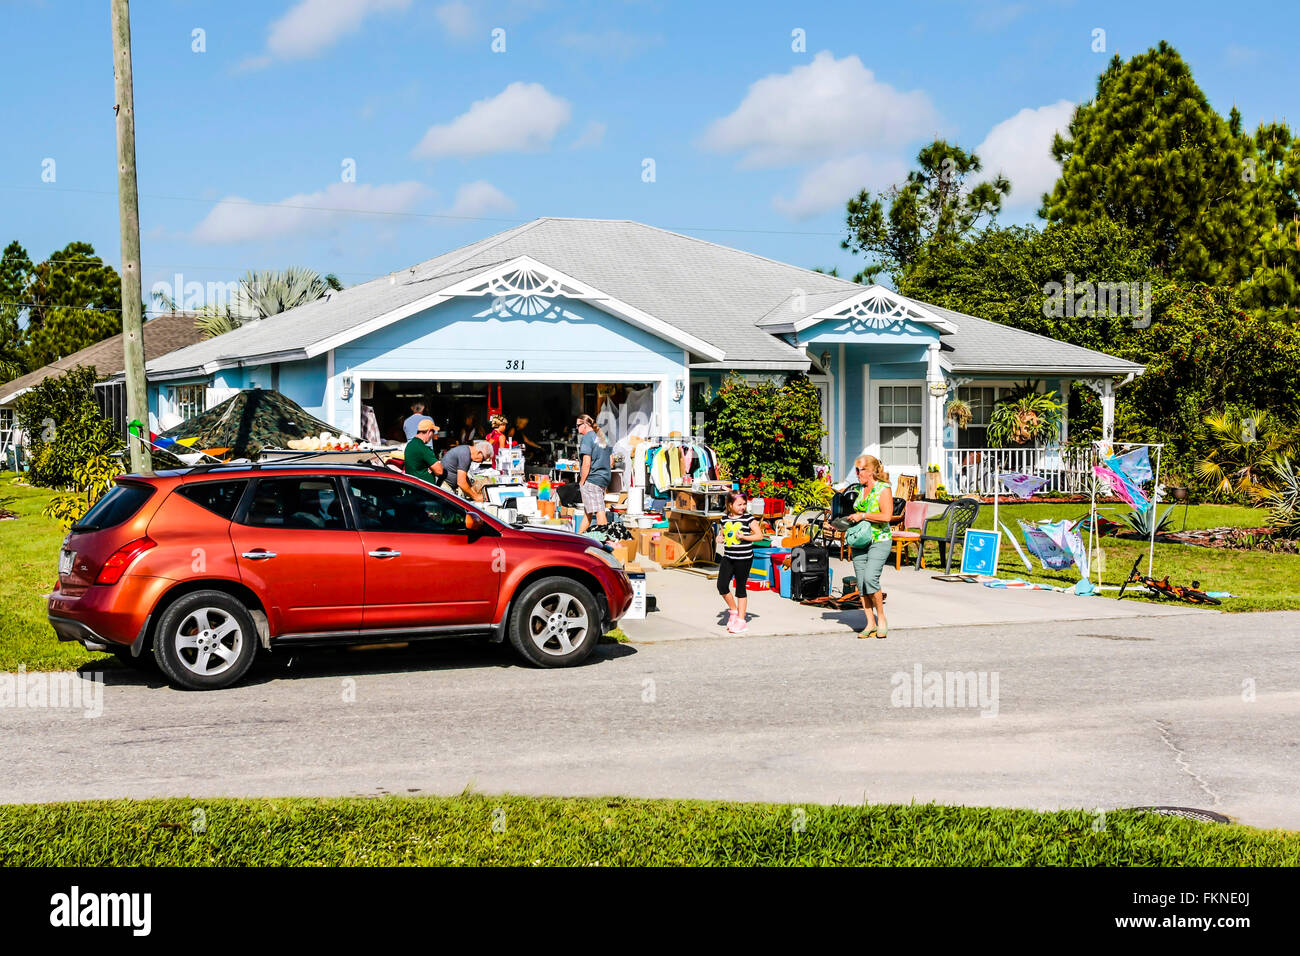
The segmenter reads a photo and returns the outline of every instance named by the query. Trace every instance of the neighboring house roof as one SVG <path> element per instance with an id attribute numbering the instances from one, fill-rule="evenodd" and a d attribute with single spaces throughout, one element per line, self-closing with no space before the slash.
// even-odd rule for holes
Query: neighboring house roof
<path id="1" fill-rule="evenodd" d="M 780 334 L 796 331 L 790 304 L 798 296 L 807 316 L 835 313 L 837 306 L 881 291 L 913 304 L 926 320 L 940 328 L 946 352 L 964 368 L 976 369 L 986 355 L 997 355 L 1001 371 L 1009 359 L 1042 358 L 1044 370 L 1058 360 L 1083 370 L 1141 371 L 1141 366 L 902 297 L 883 290 L 632 221 L 546 218 L 532 221 L 411 267 L 358 285 L 150 361 L 150 378 L 163 379 L 203 375 L 227 367 L 306 358 L 437 303 L 440 295 L 467 289 L 476 278 L 525 258 L 603 294 L 586 298 L 616 314 L 657 320 L 660 332 L 675 332 L 697 368 L 807 369 L 810 364 L 805 350 L 786 341 Z M 982 340 L 994 337 L 998 344 L 987 346 Z"/>
<path id="2" fill-rule="evenodd" d="M 123 335 L 119 333 L 0 386 L 0 405 L 7 405 L 22 392 L 40 383 L 47 377 L 61 375 L 78 366 L 94 367 L 101 381 L 123 372 L 125 365 L 123 342 Z M 202 336 L 195 326 L 196 314 L 183 312 L 160 315 L 144 323 L 143 336 L 146 362 L 160 358 L 172 352 L 200 341 Z"/>

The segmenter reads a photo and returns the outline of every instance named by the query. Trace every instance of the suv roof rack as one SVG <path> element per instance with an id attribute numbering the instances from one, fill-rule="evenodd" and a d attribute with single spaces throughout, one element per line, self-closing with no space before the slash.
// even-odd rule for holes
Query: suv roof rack
<path id="1" fill-rule="evenodd" d="M 386 471 L 391 470 L 380 460 L 368 460 L 349 462 L 308 461 L 316 452 L 305 452 L 300 455 L 290 456 L 269 461 L 245 462 L 220 462 L 204 463 L 188 466 L 184 469 L 177 469 L 188 475 L 203 474 L 220 469 L 243 470 L 260 470 L 277 466 L 294 467 L 316 466 L 327 469 L 350 468 Z"/>

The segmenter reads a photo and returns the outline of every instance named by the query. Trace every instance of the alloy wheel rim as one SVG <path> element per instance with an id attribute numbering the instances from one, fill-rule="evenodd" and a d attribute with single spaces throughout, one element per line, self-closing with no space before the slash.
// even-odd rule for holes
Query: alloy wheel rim
<path id="1" fill-rule="evenodd" d="M 556 591 L 539 599 L 534 605 L 530 613 L 527 626 L 531 640 L 538 649 L 551 656 L 563 656 L 572 652 L 586 640 L 589 623 L 588 614 L 581 601 L 571 594 Z"/>
<path id="2" fill-rule="evenodd" d="M 220 608 L 205 607 L 194 610 L 183 619 L 175 632 L 174 646 L 181 664 L 189 671 L 197 676 L 210 677 L 222 674 L 233 666 L 243 647 L 244 636 L 240 625 L 230 613 Z"/>

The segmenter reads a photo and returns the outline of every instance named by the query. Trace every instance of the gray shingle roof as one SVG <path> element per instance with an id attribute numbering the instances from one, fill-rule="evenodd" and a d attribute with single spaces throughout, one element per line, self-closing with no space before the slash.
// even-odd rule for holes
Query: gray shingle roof
<path id="1" fill-rule="evenodd" d="M 1141 373 L 1145 366 L 1085 348 L 938 306 L 923 303 L 926 308 L 938 316 L 949 319 L 957 326 L 957 330 L 942 337 L 945 357 L 955 371 L 1058 371 L 1093 372 L 1098 375 Z"/>
<path id="2" fill-rule="evenodd" d="M 393 274 L 364 283 L 260 322 L 253 323 L 150 364 L 150 372 L 163 374 L 217 363 L 299 350 L 438 291 L 497 264 L 525 255 L 570 275 L 725 351 L 727 362 L 781 362 L 800 368 L 807 364 L 804 352 L 754 328 L 757 319 L 789 298 L 795 289 L 850 295 L 857 287 L 853 283 L 698 239 L 630 221 L 574 219 L 539 219 Z"/>
<path id="3" fill-rule="evenodd" d="M 541 218 L 415 265 L 172 353 L 148 364 L 151 377 L 168 377 L 214 365 L 218 367 L 270 357 L 292 358 L 306 349 L 505 262 L 527 255 L 725 351 L 725 365 L 736 368 L 807 368 L 806 353 L 762 327 L 778 327 L 786 321 L 781 308 L 800 289 L 813 312 L 864 291 L 865 286 L 725 246 L 627 220 Z M 1042 358 L 1044 366 L 1061 359 L 1100 372 L 1108 362 L 1132 371 L 1140 366 L 933 306 L 925 307 L 967 327 L 943 338 L 960 362 L 974 366 L 986 356 Z"/>

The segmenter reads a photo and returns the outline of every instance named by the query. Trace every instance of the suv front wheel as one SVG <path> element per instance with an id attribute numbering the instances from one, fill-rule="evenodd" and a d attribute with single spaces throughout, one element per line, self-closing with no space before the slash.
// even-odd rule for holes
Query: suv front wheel
<path id="1" fill-rule="evenodd" d="M 595 598 L 585 586 L 568 578 L 556 576 L 540 579 L 527 586 L 512 604 L 509 625 L 510 640 L 517 651 L 532 664 L 542 667 L 561 667 L 579 664 L 593 651 L 600 637 L 601 619 Z"/>
<path id="2" fill-rule="evenodd" d="M 202 590 L 183 596 L 168 607 L 159 622 L 154 639 L 154 656 L 161 670 L 174 685 L 184 689 L 199 690 L 224 688 L 238 681 L 250 667 L 256 651 L 258 638 L 254 623 L 244 604 L 230 594 L 214 590 Z"/>

